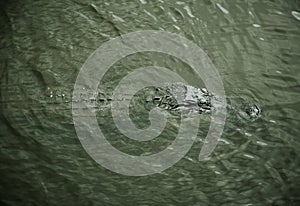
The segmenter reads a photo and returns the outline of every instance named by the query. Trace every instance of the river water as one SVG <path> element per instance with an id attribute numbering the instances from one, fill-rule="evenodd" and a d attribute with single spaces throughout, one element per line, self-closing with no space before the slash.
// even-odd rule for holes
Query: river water
<path id="1" fill-rule="evenodd" d="M 300 143 L 299 111 L 300 19 L 300 2 L 296 0 L 252 0 L 246 1 L 202 0 L 182 1 L 160 0 L 156 1 L 144 0 L 137 1 L 129 0 L 107 1 L 84 0 L 62 1 L 28 0 L 0 2 L 1 19 L 1 54 L 0 68 L 1 88 L 0 145 L 1 159 L 0 170 L 1 177 L 0 191 L 1 205 L 188 205 L 300 205 L 299 153 Z M 198 155 L 209 126 L 209 118 L 203 118 L 196 141 L 188 153 L 178 162 L 168 169 L 156 174 L 138 177 L 127 176 L 113 172 L 96 163 L 82 147 L 75 131 L 70 100 L 78 72 L 91 53 L 105 42 L 126 33 L 143 30 L 159 30 L 178 34 L 194 42 L 205 51 L 216 67 L 222 79 L 228 100 L 238 99 L 259 105 L 262 110 L 261 117 L 254 121 L 239 118 L 234 114 L 228 113 L 223 134 L 209 161 L 198 161 Z M 129 71 L 142 66 L 153 65 L 170 68 L 182 74 L 194 86 L 203 86 L 202 82 L 189 72 L 190 68 L 179 60 L 160 54 L 148 52 L 127 57 L 116 63 L 106 75 L 101 83 L 104 89 L 111 92 L 118 81 Z M 110 143 L 120 150 L 134 155 L 151 154 L 162 150 L 176 137 L 176 121 L 155 140 L 141 143 L 126 139 L 118 133 L 108 108 L 97 112 L 97 120 Z M 133 122 L 142 127 L 149 123 L 147 113 L 138 108 L 132 116 Z"/>

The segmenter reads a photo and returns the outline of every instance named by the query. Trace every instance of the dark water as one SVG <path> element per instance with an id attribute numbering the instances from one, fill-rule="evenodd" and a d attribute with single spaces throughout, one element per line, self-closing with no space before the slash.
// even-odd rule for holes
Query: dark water
<path id="1" fill-rule="evenodd" d="M 299 149 L 300 143 L 299 113 L 300 17 L 300 4 L 299 0 L 233 1 L 201 0 L 185 1 L 148 0 L 134 1 L 125 0 L 117 1 L 32 1 L 1 1 L 1 50 L 0 73 L 1 77 L 0 170 L 1 177 L 0 191 L 1 205 L 266 205 L 300 205 Z M 256 102 L 262 109 L 262 117 L 253 122 L 240 119 L 233 115 L 228 117 L 221 140 L 209 161 L 199 162 L 197 158 L 210 121 L 204 120 L 196 142 L 186 156 L 172 167 L 161 173 L 142 177 L 130 177 L 111 172 L 96 163 L 84 150 L 78 139 L 74 128 L 70 101 L 73 87 L 80 68 L 90 54 L 103 43 L 122 34 L 130 32 L 149 29 L 167 31 L 179 34 L 196 43 L 207 53 L 217 68 L 222 78 L 227 96 L 239 98 L 249 102 Z M 128 71 L 146 65 L 156 65 L 168 67 L 185 74 L 192 83 L 202 85 L 188 71 L 187 65 L 166 56 L 148 53 L 134 55 L 118 62 L 106 76 L 102 83 L 109 92 L 118 80 Z M 104 131 L 114 146 L 125 152 L 139 154 L 145 152 L 156 152 L 164 148 L 172 138 L 173 131 L 163 133 L 160 141 L 154 141 L 148 146 L 116 138 L 116 128 L 111 120 L 109 110 L 98 111 L 98 125 L 104 125 Z M 137 119 L 136 123 L 147 124 L 147 117 L 144 122 Z"/>

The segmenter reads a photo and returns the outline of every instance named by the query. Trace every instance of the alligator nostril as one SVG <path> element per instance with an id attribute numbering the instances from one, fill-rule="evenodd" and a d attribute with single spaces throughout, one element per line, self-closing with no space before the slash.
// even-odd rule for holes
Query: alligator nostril
<path id="1" fill-rule="evenodd" d="M 257 106 L 259 105 L 254 104 L 252 105 L 248 108 L 246 112 L 249 116 L 254 118 L 259 116 L 261 112 L 261 109 Z"/>

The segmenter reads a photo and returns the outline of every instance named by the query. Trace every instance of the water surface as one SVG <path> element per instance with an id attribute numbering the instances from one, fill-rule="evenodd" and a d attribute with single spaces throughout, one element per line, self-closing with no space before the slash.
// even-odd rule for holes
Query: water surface
<path id="1" fill-rule="evenodd" d="M 176 1 L 166 0 L 152 1 L 148 0 L 132 1 L 128 0 L 112 1 L 65 1 L 25 0 L 1 2 L 1 53 L 0 76 L 1 80 L 0 167 L 1 180 L 0 195 L 2 205 L 299 205 L 299 171 L 299 137 L 300 133 L 299 122 L 299 79 L 300 51 L 299 47 L 300 33 L 300 4 L 298 0 L 234 1 L 208 0 Z M 117 174 L 105 169 L 92 160 L 82 147 L 76 135 L 72 119 L 71 105 L 69 102 L 77 75 L 82 65 L 90 54 L 103 43 L 122 34 L 140 30 L 162 30 L 182 35 L 200 46 L 209 56 L 217 68 L 222 78 L 227 96 L 258 104 L 263 109 L 261 118 L 253 122 L 240 119 L 233 115 L 228 117 L 222 137 L 210 160 L 205 162 L 198 162 L 197 158 L 210 121 L 204 118 L 195 144 L 186 156 L 172 167 L 159 174 L 142 177 L 130 177 Z M 100 84 L 109 93 L 124 74 L 142 66 L 155 65 L 170 68 L 185 76 L 194 86 L 203 86 L 202 82 L 191 74 L 189 67 L 177 59 L 154 53 L 132 55 L 123 59 L 113 66 Z M 175 126 L 171 126 L 156 140 L 147 145 L 134 142 L 120 136 L 110 117 L 109 109 L 97 112 L 98 122 L 113 145 L 123 151 L 133 154 L 154 153 L 163 149 L 172 141 L 177 131 Z M 133 121 L 142 126 L 147 125 L 147 115 L 137 108 L 138 115 L 133 115 Z"/>

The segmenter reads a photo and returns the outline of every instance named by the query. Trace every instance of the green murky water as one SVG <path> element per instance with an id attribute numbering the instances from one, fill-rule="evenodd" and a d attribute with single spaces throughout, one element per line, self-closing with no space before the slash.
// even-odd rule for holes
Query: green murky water
<path id="1" fill-rule="evenodd" d="M 0 193 L 1 205 L 192 205 L 300 205 L 299 151 L 300 141 L 299 115 L 300 15 L 300 4 L 299 0 L 233 1 L 209 0 L 177 1 L 166 0 L 152 1 L 148 0 L 134 1 L 125 0 L 115 1 L 42 1 L 1 1 L 1 58 L 0 65 L 1 90 L 0 147 L 1 157 L 0 172 L 1 176 Z M 239 119 L 235 116 L 229 114 L 221 140 L 209 161 L 199 162 L 197 158 L 210 121 L 204 120 L 195 143 L 186 156 L 172 167 L 161 173 L 142 177 L 130 177 L 111 172 L 96 163 L 84 150 L 78 139 L 74 128 L 70 101 L 73 87 L 80 68 L 90 54 L 103 43 L 122 34 L 135 31 L 152 29 L 167 31 L 182 35 L 200 46 L 209 56 L 217 68 L 222 78 L 227 96 L 240 98 L 258 104 L 262 109 L 262 117 L 253 122 Z M 194 86 L 201 86 L 201 81 L 192 75 L 187 65 L 170 57 L 153 53 L 134 55 L 123 59 L 113 66 L 102 82 L 103 88 L 110 92 L 127 71 L 146 65 L 156 65 L 174 69 L 185 76 Z M 113 145 L 123 151 L 133 154 L 154 153 L 164 149 L 175 137 L 177 129 L 173 125 L 148 145 L 121 138 L 110 116 L 109 109 L 97 112 L 98 122 Z M 147 114 L 137 107 L 137 115 L 132 115 L 133 121 L 141 126 L 147 125 Z"/>

